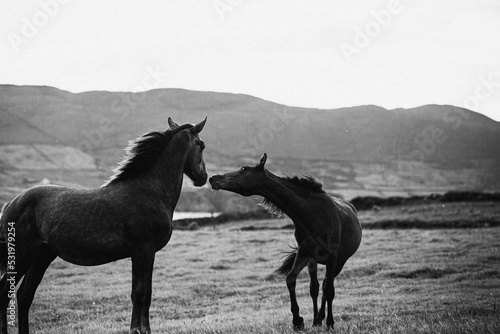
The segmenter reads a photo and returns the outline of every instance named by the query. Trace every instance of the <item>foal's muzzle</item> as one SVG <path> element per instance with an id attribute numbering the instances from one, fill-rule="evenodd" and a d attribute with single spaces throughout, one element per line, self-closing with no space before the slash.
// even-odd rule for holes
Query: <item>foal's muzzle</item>
<path id="1" fill-rule="evenodd" d="M 214 175 L 209 179 L 209 183 L 211 184 L 213 190 L 217 190 L 221 189 L 220 180 L 221 182 L 222 178 L 220 175 Z"/>

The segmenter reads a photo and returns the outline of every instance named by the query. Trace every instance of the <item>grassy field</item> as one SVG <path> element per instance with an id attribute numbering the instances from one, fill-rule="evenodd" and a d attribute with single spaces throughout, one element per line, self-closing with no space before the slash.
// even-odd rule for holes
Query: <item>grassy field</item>
<path id="1" fill-rule="evenodd" d="M 479 228 L 475 229 L 393 230 L 365 230 L 361 247 L 336 280 L 336 296 L 334 303 L 335 333 L 500 333 L 500 228 Z M 248 230 L 248 226 L 268 226 L 278 228 L 291 222 L 286 220 L 246 221 L 191 231 L 175 231 L 170 243 L 157 254 L 153 282 L 153 297 L 151 316 L 153 333 L 292 333 L 289 298 L 284 279 L 273 274 L 280 262 L 280 255 L 294 243 L 292 230 Z M 58 259 L 49 268 L 38 290 L 31 312 L 31 327 L 33 332 L 43 334 L 66 333 L 127 333 L 131 310 L 130 293 L 131 285 L 130 260 L 125 260 L 98 267 L 78 267 Z M 312 305 L 309 295 L 309 280 L 306 269 L 299 278 L 297 288 L 301 313 L 306 321 L 305 333 L 326 333 L 326 327 L 312 328 Z M 320 277 L 324 276 L 324 268 L 320 268 Z"/>

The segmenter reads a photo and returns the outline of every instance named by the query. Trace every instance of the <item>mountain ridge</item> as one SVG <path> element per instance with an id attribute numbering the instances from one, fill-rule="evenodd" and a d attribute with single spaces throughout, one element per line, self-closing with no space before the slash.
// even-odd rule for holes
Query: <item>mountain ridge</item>
<path id="1" fill-rule="evenodd" d="M 144 131 L 155 128 L 157 120 L 169 116 L 194 123 L 207 115 L 211 124 L 204 133 L 220 147 L 225 143 L 240 139 L 236 146 L 226 147 L 221 151 L 239 155 L 249 154 L 262 149 L 268 149 L 275 154 L 284 154 L 298 158 L 325 158 L 325 151 L 322 146 L 330 146 L 340 153 L 339 159 L 376 160 L 385 161 L 395 159 L 411 160 L 411 152 L 420 149 L 419 140 L 423 142 L 435 140 L 439 151 L 425 156 L 424 160 L 443 162 L 443 151 L 452 149 L 460 159 L 494 158 L 500 154 L 500 150 L 485 144 L 492 139 L 500 139 L 500 123 L 470 110 L 449 105 L 425 105 L 420 107 L 388 109 L 373 105 L 367 105 L 334 109 L 323 109 L 286 106 L 244 94 L 201 92 L 182 89 L 156 89 L 139 93 L 98 91 L 74 93 L 47 86 L 28 86 L 0 85 L 0 110 L 5 110 L 31 124 L 35 123 L 40 132 L 72 145 L 77 145 L 86 140 L 94 145 L 86 150 L 97 150 L 110 147 L 119 147 L 142 131 L 136 131 L 125 121 L 129 119 Z M 107 145 L 106 136 L 115 131 L 123 129 L 126 136 L 116 135 L 120 140 Z M 439 131 L 447 139 L 439 143 L 430 135 L 424 139 L 427 130 Z M 459 136 L 463 131 L 474 140 L 467 142 L 465 136 Z M 290 137 L 296 140 L 292 143 L 286 143 Z M 0 138 L 2 143 L 6 143 L 8 138 Z"/>
<path id="2" fill-rule="evenodd" d="M 107 180 L 122 159 L 129 142 L 147 132 L 166 129 L 169 115 L 178 123 L 196 123 L 208 115 L 208 121 L 201 135 L 206 144 L 205 160 L 209 174 L 224 172 L 255 163 L 265 151 L 269 155 L 268 166 L 275 173 L 288 175 L 312 175 L 321 180 L 330 193 L 349 198 L 361 195 L 391 196 L 423 194 L 453 190 L 500 190 L 500 123 L 473 111 L 449 105 L 426 105 L 418 107 L 388 109 L 373 105 L 328 109 L 287 106 L 244 94 L 190 91 L 185 89 L 165 88 L 136 93 L 99 91 L 74 93 L 47 86 L 0 85 L 0 198 L 8 200 L 19 190 L 47 179 L 58 184 L 72 186 L 97 187 Z M 207 191 L 186 192 L 187 199 L 180 204 L 185 210 L 193 206 L 204 211 L 218 198 Z M 226 199 L 235 207 L 247 207 L 251 203 L 228 195 Z M 28 168 L 27 163 L 51 168 Z M 189 182 L 185 182 L 185 190 L 189 190 Z M 59 162 L 58 167 L 50 160 Z"/>
<path id="3" fill-rule="evenodd" d="M 209 91 L 191 90 L 183 88 L 157 88 L 145 91 L 134 92 L 126 91 L 94 90 L 79 92 L 74 92 L 46 85 L 26 85 L 4 84 L 0 84 L 0 89 L 6 88 L 25 89 L 44 89 L 79 96 L 95 94 L 144 94 L 169 91 L 174 92 L 181 92 L 191 94 L 208 94 L 239 97 L 247 98 L 284 107 L 302 110 L 315 111 L 334 111 L 351 109 L 349 110 L 368 108 L 381 109 L 387 111 L 409 111 L 418 110 L 424 108 L 437 108 L 448 107 L 462 110 L 495 123 L 500 124 L 500 122 L 492 119 L 486 115 L 465 108 L 447 104 L 436 104 L 432 103 L 423 105 L 405 108 L 399 107 L 390 109 L 378 105 L 372 104 L 359 105 L 347 107 L 331 108 L 324 108 L 297 106 L 278 103 L 273 101 L 258 97 L 248 94 L 240 93 Z"/>

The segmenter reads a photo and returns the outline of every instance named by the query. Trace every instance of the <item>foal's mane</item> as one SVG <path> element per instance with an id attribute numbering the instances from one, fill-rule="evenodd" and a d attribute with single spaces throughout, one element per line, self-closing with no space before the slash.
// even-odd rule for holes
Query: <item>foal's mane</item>
<path id="1" fill-rule="evenodd" d="M 104 186 L 124 180 L 135 177 L 145 172 L 154 165 L 160 156 L 162 151 L 167 147 L 173 137 L 179 132 L 187 128 L 192 128 L 191 124 L 185 124 L 173 130 L 159 131 L 152 131 L 141 136 L 132 141 L 129 141 L 129 145 L 126 149 L 126 156 L 114 171 L 114 173 L 103 186 Z"/>
<path id="2" fill-rule="evenodd" d="M 305 176 L 301 177 L 296 176 L 292 177 L 284 177 L 280 179 L 287 181 L 288 181 L 303 189 L 304 190 L 315 193 L 324 193 L 323 186 L 321 182 L 312 176 Z"/>
<path id="3" fill-rule="evenodd" d="M 325 194 L 322 183 L 318 180 L 312 176 L 306 176 L 300 177 L 296 176 L 292 177 L 280 177 L 276 176 L 279 180 L 293 184 L 299 188 L 300 194 L 305 195 L 309 193 L 321 193 Z M 277 205 L 268 199 L 265 196 L 260 204 L 262 206 L 270 213 L 280 217 L 284 216 L 286 214 Z"/>

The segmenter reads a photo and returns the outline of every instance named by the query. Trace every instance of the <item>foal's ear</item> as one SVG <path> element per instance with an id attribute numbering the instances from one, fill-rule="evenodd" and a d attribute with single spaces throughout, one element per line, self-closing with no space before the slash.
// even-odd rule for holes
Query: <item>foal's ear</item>
<path id="1" fill-rule="evenodd" d="M 260 160 L 259 164 L 255 167 L 263 170 L 266 162 L 267 160 L 267 155 L 268 154 L 264 153 Z"/>
<path id="2" fill-rule="evenodd" d="M 207 120 L 207 117 L 205 117 L 205 119 L 199 123 L 194 126 L 193 126 L 192 130 L 194 133 L 198 133 L 202 131 L 203 127 L 204 127 Z"/>
<path id="3" fill-rule="evenodd" d="M 174 130 L 178 128 L 179 126 L 178 124 L 173 121 L 171 117 L 168 117 L 168 123 L 171 130 Z"/>

